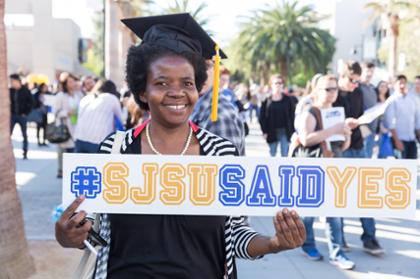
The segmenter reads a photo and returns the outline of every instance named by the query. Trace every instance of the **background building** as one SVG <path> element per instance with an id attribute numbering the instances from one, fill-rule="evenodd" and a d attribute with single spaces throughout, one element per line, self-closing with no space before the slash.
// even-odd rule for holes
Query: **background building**
<path id="1" fill-rule="evenodd" d="M 8 69 L 9 73 L 20 71 L 27 73 L 44 74 L 48 76 L 50 81 L 54 81 L 59 73 L 63 71 L 68 71 L 77 74 L 85 74 L 88 72 L 80 65 L 79 58 L 79 41 L 81 38 L 81 32 L 79 27 L 75 22 L 70 19 L 57 19 L 52 17 L 52 0 L 20 0 L 18 1 L 6 1 L 6 27 L 8 59 Z"/>
<path id="2" fill-rule="evenodd" d="M 371 16 L 371 12 L 364 7 L 368 1 L 362 0 L 333 0 L 326 13 L 331 14 L 331 18 L 328 21 L 326 26 L 337 40 L 336 43 L 336 50 L 331 65 L 332 72 L 337 72 L 342 62 L 348 60 L 355 60 L 360 62 L 367 61 L 375 62 L 377 66 L 374 78 L 374 83 L 380 79 L 388 79 L 388 75 L 387 70 L 383 68 L 378 58 L 378 49 L 380 48 L 382 40 L 385 39 L 385 35 L 384 27 L 380 20 L 374 20 Z"/>

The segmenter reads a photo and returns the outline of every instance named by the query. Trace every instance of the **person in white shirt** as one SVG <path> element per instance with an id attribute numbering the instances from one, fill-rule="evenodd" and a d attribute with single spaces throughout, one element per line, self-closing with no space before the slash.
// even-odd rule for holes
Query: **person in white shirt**
<path id="1" fill-rule="evenodd" d="M 67 127 L 71 136 L 67 141 L 58 144 L 57 154 L 58 162 L 57 178 L 62 178 L 62 169 L 63 153 L 73 153 L 75 148 L 74 135 L 75 126 L 78 120 L 77 115 L 79 103 L 83 96 L 81 92 L 77 90 L 77 77 L 67 72 L 61 73 L 59 78 L 61 91 L 56 94 L 55 99 L 55 103 L 54 105 L 56 122 L 65 124 Z"/>
<path id="2" fill-rule="evenodd" d="M 417 159 L 418 155 L 417 152 L 416 139 L 420 142 L 420 104 L 412 92 L 410 94 L 407 86 L 407 79 L 405 75 L 399 75 L 396 82 L 393 94 L 384 115 L 386 127 L 390 130 L 393 139 L 395 152 L 400 157 L 403 159 Z"/>
<path id="3" fill-rule="evenodd" d="M 118 126 L 122 126 L 121 115 L 121 105 L 118 99 L 112 92 L 116 91 L 116 85 L 111 81 L 107 79 L 100 87 L 97 93 L 91 93 L 85 96 L 80 102 L 78 113 L 78 122 L 75 133 L 76 143 L 76 153 L 96 153 L 98 150 L 100 142 L 110 134 L 115 131 Z"/>

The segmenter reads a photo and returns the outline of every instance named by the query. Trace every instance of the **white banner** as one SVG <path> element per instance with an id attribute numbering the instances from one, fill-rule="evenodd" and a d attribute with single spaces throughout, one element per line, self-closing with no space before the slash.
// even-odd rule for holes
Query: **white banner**
<path id="1" fill-rule="evenodd" d="M 301 216 L 379 217 L 415 218 L 417 170 L 416 160 L 400 160 L 325 158 L 218 157 L 194 156 L 173 156 L 102 154 L 64 154 L 63 203 L 66 207 L 79 195 L 85 195 L 86 199 L 80 208 L 92 213 L 173 214 L 198 215 L 234 215 L 271 216 L 283 208 L 296 209 Z"/>

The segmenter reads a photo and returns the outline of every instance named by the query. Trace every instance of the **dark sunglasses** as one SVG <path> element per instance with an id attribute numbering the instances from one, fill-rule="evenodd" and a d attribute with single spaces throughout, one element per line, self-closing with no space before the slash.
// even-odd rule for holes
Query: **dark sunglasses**
<path id="1" fill-rule="evenodd" d="M 322 89 L 330 93 L 334 93 L 338 91 L 338 88 L 336 87 L 327 87 L 329 88 L 324 88 Z"/>
<path id="2" fill-rule="evenodd" d="M 348 76 L 349 81 L 353 84 L 359 84 L 359 81 L 354 79 L 352 79 L 349 77 Z"/>

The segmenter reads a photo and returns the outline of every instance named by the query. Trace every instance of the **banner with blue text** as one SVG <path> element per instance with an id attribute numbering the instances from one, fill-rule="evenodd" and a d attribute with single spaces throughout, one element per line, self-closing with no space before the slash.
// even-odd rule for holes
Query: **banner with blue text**
<path id="1" fill-rule="evenodd" d="M 415 218 L 417 170 L 416 160 L 403 160 L 324 158 L 218 157 L 192 156 L 173 156 L 102 154 L 64 154 L 63 205 L 68 206 L 78 195 L 83 195 L 87 198 L 79 208 L 91 213 L 167 214 L 202 215 L 234 215 L 271 216 L 283 208 L 295 209 L 301 216 L 382 217 Z"/>

